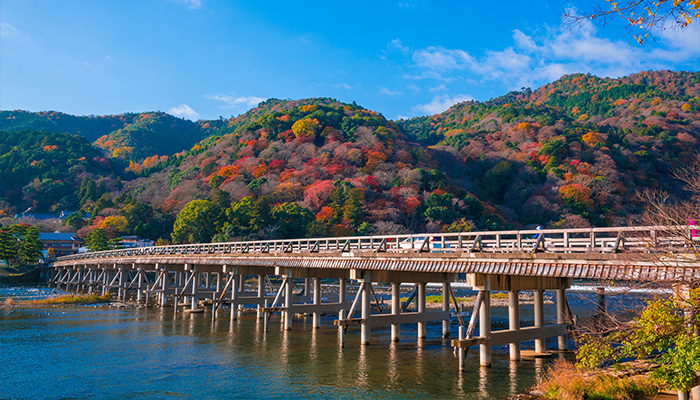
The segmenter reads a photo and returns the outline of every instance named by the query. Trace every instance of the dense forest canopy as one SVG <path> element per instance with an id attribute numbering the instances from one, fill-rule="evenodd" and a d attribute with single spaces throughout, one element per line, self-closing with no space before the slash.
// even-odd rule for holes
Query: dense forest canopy
<path id="1" fill-rule="evenodd" d="M 112 237 L 126 233 L 181 242 L 257 238 L 486 229 L 535 226 L 578 227 L 633 224 L 644 206 L 633 196 L 638 188 L 660 188 L 680 199 L 686 195 L 681 186 L 669 176 L 671 171 L 687 162 L 700 149 L 700 73 L 649 71 L 614 80 L 581 74 L 568 75 L 536 90 L 524 89 L 488 101 L 459 103 L 442 114 L 392 122 L 376 112 L 327 98 L 288 100 L 269 99 L 237 118 L 190 122 L 160 112 L 98 117 L 78 117 L 51 112 L 0 111 L 0 215 L 14 215 L 29 207 L 41 212 L 80 211 L 68 224 L 83 236 L 99 228 Z"/>

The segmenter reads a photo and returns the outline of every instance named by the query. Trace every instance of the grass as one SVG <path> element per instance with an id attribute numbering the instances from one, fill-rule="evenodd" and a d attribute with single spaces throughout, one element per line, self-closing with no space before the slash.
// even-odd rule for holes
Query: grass
<path id="1" fill-rule="evenodd" d="M 44 299 L 27 301 L 27 304 L 34 305 L 61 305 L 84 304 L 104 303 L 109 302 L 110 298 L 109 295 L 62 295 L 64 296 L 53 297 Z"/>
<path id="2" fill-rule="evenodd" d="M 537 387 L 543 394 L 545 399 L 568 400 L 632 400 L 643 394 L 657 394 L 658 388 L 651 384 L 644 376 L 640 375 L 629 377 L 617 377 L 600 373 L 587 374 L 576 369 L 573 364 L 565 361 L 557 361 L 547 372 Z"/>

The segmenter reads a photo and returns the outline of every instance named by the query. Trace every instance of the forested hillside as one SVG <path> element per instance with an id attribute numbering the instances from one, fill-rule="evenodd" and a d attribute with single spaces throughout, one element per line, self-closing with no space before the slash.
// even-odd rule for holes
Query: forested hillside
<path id="1" fill-rule="evenodd" d="M 392 122 L 372 110 L 326 98 L 289 101 L 270 99 L 237 118 L 192 122 L 155 112 L 107 117 L 76 117 L 55 113 L 0 112 L 0 129 L 41 129 L 81 134 L 95 143 L 63 133 L 0 133 L 0 173 L 0 208 L 9 215 L 28 205 L 51 211 L 74 207 L 93 214 L 80 235 L 102 228 L 112 236 L 130 232 L 154 239 L 163 237 L 176 242 L 429 231 L 456 231 L 530 226 L 571 227 L 633 224 L 645 206 L 634 199 L 636 190 L 661 187 L 677 199 L 686 196 L 670 175 L 672 170 L 686 163 L 700 148 L 700 72 L 645 72 L 618 79 L 604 79 L 589 75 L 569 75 L 533 91 L 526 89 L 484 102 L 459 103 L 442 114 Z M 79 157 L 66 154 L 55 158 L 52 151 L 70 151 L 66 141 L 74 141 Z M 61 186 L 60 200 L 48 187 Z M 22 174 L 6 178 L 15 169 Z M 76 229 L 84 223 L 73 219 Z"/>
<path id="2" fill-rule="evenodd" d="M 498 207 L 509 220 L 519 224 L 576 225 L 602 225 L 627 223 L 644 205 L 633 202 L 635 190 L 646 187 L 659 188 L 684 196 L 669 175 L 672 169 L 683 165 L 698 149 L 700 124 L 700 73 L 667 72 L 645 72 L 620 79 L 603 79 L 588 75 L 571 75 L 533 91 L 513 92 L 485 103 L 471 102 L 459 104 L 442 114 L 397 122 L 399 126 L 416 140 L 436 144 L 433 149 L 447 152 L 464 161 L 463 174 L 471 183 L 464 187 Z"/>
<path id="3" fill-rule="evenodd" d="M 25 129 L 82 136 L 107 152 L 106 155 L 113 158 L 141 162 L 147 157 L 155 155 L 168 156 L 190 148 L 198 142 L 212 134 L 211 124 L 194 122 L 172 116 L 162 112 L 132 113 L 110 116 L 93 116 L 79 117 L 57 112 L 43 112 L 33 113 L 22 111 L 0 111 L 0 131 L 16 131 Z"/>

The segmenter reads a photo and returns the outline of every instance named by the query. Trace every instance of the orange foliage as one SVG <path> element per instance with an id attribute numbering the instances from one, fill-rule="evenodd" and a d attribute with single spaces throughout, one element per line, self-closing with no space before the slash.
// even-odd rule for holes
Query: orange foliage
<path id="1" fill-rule="evenodd" d="M 592 194 L 592 190 L 589 188 L 580 184 L 572 183 L 559 188 L 559 194 L 563 200 L 568 203 L 572 203 L 584 206 L 585 208 L 592 209 L 593 205 Z"/>
<path id="2" fill-rule="evenodd" d="M 517 129 L 520 130 L 529 130 L 531 126 L 532 125 L 528 122 L 520 122 L 519 124 L 518 122 Z"/>
<path id="3" fill-rule="evenodd" d="M 582 136 L 582 141 L 592 147 L 594 147 L 597 145 L 604 143 L 604 139 L 600 133 L 596 132 L 588 132 Z"/>
<path id="4" fill-rule="evenodd" d="M 303 142 L 309 142 L 313 140 L 317 131 L 321 126 L 317 119 L 305 118 L 297 121 L 293 124 L 292 129 L 294 134 L 297 139 Z"/>
<path id="5" fill-rule="evenodd" d="M 125 147 L 120 147 L 113 150 L 112 153 L 112 157 L 115 158 L 126 159 L 130 157 L 133 152 L 133 148 L 128 146 L 123 146 Z"/>
<path id="6" fill-rule="evenodd" d="M 228 166 L 224 166 L 217 171 L 216 174 L 224 178 L 230 178 L 234 177 L 239 174 L 240 168 L 239 166 L 226 165 Z"/>
<path id="7" fill-rule="evenodd" d="M 260 164 L 255 168 L 253 172 L 253 176 L 257 179 L 266 174 L 269 170 L 268 166 L 264 164 Z"/>
<path id="8" fill-rule="evenodd" d="M 325 206 L 321 208 L 321 209 L 316 215 L 316 220 L 321 221 L 327 221 L 333 218 L 333 211 L 331 207 Z"/>
<path id="9" fill-rule="evenodd" d="M 128 162 L 130 163 L 128 167 L 125 169 L 128 171 L 130 171 L 138 174 L 142 172 L 142 166 L 137 163 L 136 163 L 132 161 Z"/>
<path id="10" fill-rule="evenodd" d="M 43 150 L 47 152 L 50 151 L 57 149 L 58 149 L 58 146 L 54 145 L 45 145 L 44 147 L 43 145 Z"/>

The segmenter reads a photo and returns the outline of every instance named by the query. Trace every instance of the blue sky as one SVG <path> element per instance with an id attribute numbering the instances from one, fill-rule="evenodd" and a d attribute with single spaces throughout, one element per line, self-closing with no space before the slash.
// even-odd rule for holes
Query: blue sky
<path id="1" fill-rule="evenodd" d="M 415 0 L 338 2 L 334 1 L 138 0 L 101 1 L 89 0 L 3 0 L 0 4 L 0 109 L 53 110 L 80 115 L 98 115 L 161 110 L 188 119 L 210 119 L 239 115 L 266 98 L 332 97 L 345 102 L 355 102 L 393 119 L 435 114 L 464 99 L 486 100 L 523 87 L 536 88 L 569 73 L 581 72 L 614 78 L 648 69 L 697 70 L 700 66 L 700 21 L 685 29 L 657 31 L 656 40 L 639 46 L 620 18 L 601 26 L 586 22 L 576 25 L 562 24 L 562 13 L 567 9 L 585 12 L 592 2 L 529 1 L 493 2 L 448 0 L 442 1 Z"/>

